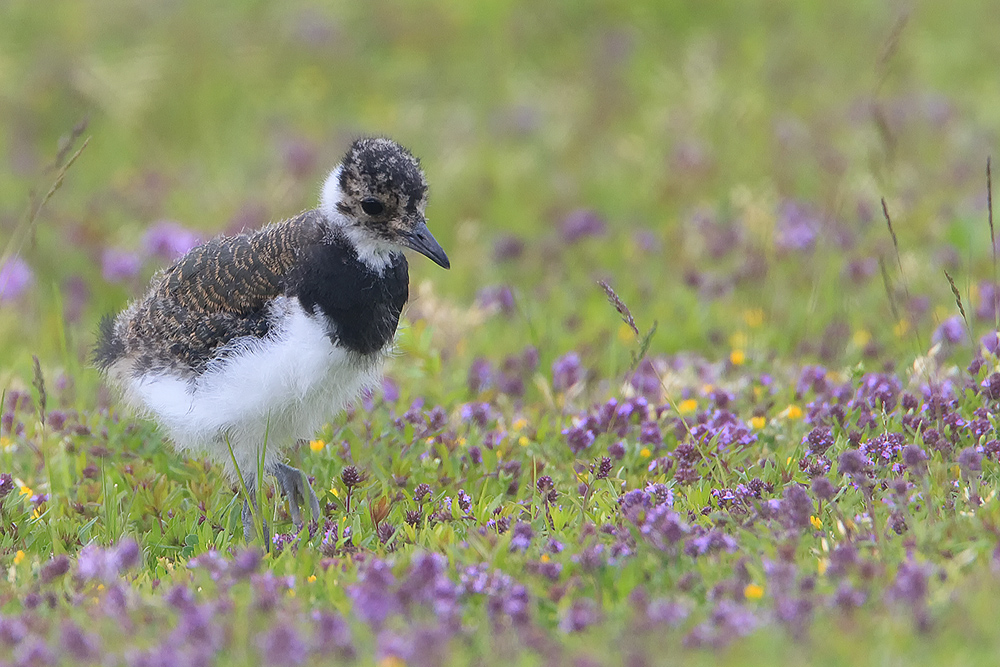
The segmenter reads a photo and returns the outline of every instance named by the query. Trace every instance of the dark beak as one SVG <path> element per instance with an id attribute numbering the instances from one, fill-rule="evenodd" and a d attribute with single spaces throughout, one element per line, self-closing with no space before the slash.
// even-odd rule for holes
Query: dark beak
<path id="1" fill-rule="evenodd" d="M 445 252 L 427 228 L 425 221 L 421 220 L 411 231 L 403 236 L 403 243 L 408 247 L 424 255 L 445 269 L 450 269 L 450 262 Z"/>

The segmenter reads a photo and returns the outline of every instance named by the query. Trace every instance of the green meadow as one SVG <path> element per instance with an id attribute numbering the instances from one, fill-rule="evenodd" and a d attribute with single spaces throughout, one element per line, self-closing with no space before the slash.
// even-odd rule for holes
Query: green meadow
<path id="1" fill-rule="evenodd" d="M 0 4 L 0 601 L 0 665 L 578 665 L 991 664 L 1000 650 L 992 613 L 1000 588 L 999 438 L 1000 294 L 988 159 L 996 158 L 1000 131 L 1000 15 L 989 2 L 595 2 L 248 2 L 12 1 Z M 178 455 L 153 422 L 126 410 L 92 365 L 97 323 L 142 294 L 151 276 L 198 242 L 279 221 L 316 206 L 322 181 L 354 138 L 390 136 L 419 156 L 430 186 L 428 225 L 451 259 L 450 272 L 413 257 L 409 300 L 382 385 L 286 456 L 314 480 L 322 515 L 297 530 L 275 486 L 265 488 L 266 543 L 243 535 L 238 492 L 217 463 Z"/>

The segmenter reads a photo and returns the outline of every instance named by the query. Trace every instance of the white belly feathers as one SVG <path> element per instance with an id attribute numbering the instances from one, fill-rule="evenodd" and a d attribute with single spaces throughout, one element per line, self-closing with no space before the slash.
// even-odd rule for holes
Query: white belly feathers
<path id="1" fill-rule="evenodd" d="M 211 363 L 205 372 L 193 379 L 168 372 L 125 378 L 126 398 L 135 408 L 153 414 L 166 429 L 179 450 L 203 451 L 233 473 L 226 435 L 241 470 L 254 476 L 266 436 L 265 465 L 274 462 L 295 439 L 312 437 L 321 426 L 366 388 L 377 383 L 385 353 L 363 356 L 332 345 L 323 315 L 306 313 L 296 298 L 280 297 L 272 306 L 276 330 L 266 339 L 239 339 L 230 344 L 227 354 Z"/>

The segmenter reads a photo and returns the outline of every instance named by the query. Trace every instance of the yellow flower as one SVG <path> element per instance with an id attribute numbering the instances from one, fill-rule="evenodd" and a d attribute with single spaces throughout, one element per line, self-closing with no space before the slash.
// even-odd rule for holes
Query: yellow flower
<path id="1" fill-rule="evenodd" d="M 20 486 L 19 491 L 22 496 L 31 496 L 35 494 L 32 489 L 26 485 L 22 483 Z"/>
<path id="2" fill-rule="evenodd" d="M 309 583 L 315 583 L 317 579 L 316 575 L 310 575 L 307 579 L 308 584 Z"/>
<path id="3" fill-rule="evenodd" d="M 786 409 L 785 414 L 786 417 L 793 420 L 800 419 L 803 415 L 802 409 L 798 406 L 794 404 L 790 404 Z"/>
<path id="4" fill-rule="evenodd" d="M 764 591 L 763 587 L 759 585 L 751 583 L 746 586 L 744 590 L 744 595 L 746 599 L 755 600 L 761 599 L 763 597 Z"/>
<path id="5" fill-rule="evenodd" d="M 822 522 L 818 517 L 814 516 L 810 516 L 810 522 L 816 530 L 820 530 L 822 527 Z"/>
<path id="6" fill-rule="evenodd" d="M 618 337 L 620 341 L 625 343 L 629 342 L 635 338 L 635 334 L 631 328 L 627 324 L 623 322 L 620 326 L 618 332 Z"/>
<path id="7" fill-rule="evenodd" d="M 546 563 L 550 561 L 550 558 L 548 554 L 542 554 L 541 558 L 540 559 L 542 563 Z"/>
<path id="8" fill-rule="evenodd" d="M 0 449 L 5 450 L 12 448 L 13 444 L 12 440 L 8 437 L 4 436 L 5 437 L 0 437 Z"/>
<path id="9" fill-rule="evenodd" d="M 751 418 L 750 423 L 751 427 L 756 430 L 760 430 L 764 428 L 766 424 L 766 419 L 762 416 L 756 416 Z"/>
<path id="10" fill-rule="evenodd" d="M 729 357 L 730 361 L 733 365 L 738 366 L 744 364 L 746 359 L 746 355 L 742 350 L 736 349 L 731 352 Z"/>
<path id="11" fill-rule="evenodd" d="M 530 440 L 525 436 L 520 436 L 519 440 L 518 441 L 519 445 L 523 447 L 527 447 L 530 443 Z"/>
<path id="12" fill-rule="evenodd" d="M 681 414 L 688 414 L 694 412 L 697 408 L 697 401 L 694 399 L 687 399 L 680 402 L 678 406 L 678 412 Z"/>
<path id="13" fill-rule="evenodd" d="M 456 444 L 459 446 L 463 446 L 464 447 L 467 443 L 467 441 L 465 437 L 459 437 Z"/>
<path id="14" fill-rule="evenodd" d="M 326 443 L 320 439 L 318 439 L 309 441 L 309 446 L 312 451 L 317 452 L 321 451 L 325 447 Z"/>
<path id="15" fill-rule="evenodd" d="M 764 319 L 764 311 L 760 308 L 754 308 L 752 309 L 748 309 L 743 312 L 743 317 L 746 324 L 749 328 L 756 328 L 762 326 Z"/>
<path id="16" fill-rule="evenodd" d="M 528 421 L 523 418 L 519 418 L 512 423 L 512 429 L 517 431 L 522 430 L 528 426 Z"/>
<path id="17" fill-rule="evenodd" d="M 854 345 L 859 348 L 865 347 L 871 341 L 871 333 L 864 329 L 860 329 L 855 331 L 852 338 Z"/>
<path id="18" fill-rule="evenodd" d="M 648 448 L 644 447 L 640 452 L 640 456 L 643 458 L 647 458 L 651 457 L 651 450 Z"/>
<path id="19" fill-rule="evenodd" d="M 330 490 L 333 494 L 335 496 L 339 498 L 339 493 L 338 489 L 334 486 L 333 487 L 332 485 Z"/>
<path id="20" fill-rule="evenodd" d="M 406 664 L 404 660 L 394 655 L 391 655 L 386 657 L 379 661 L 378 667 L 406 667 Z"/>
<path id="21" fill-rule="evenodd" d="M 900 319 L 898 323 L 894 327 L 894 334 L 897 338 L 901 338 L 909 332 L 910 328 L 910 324 L 908 320 L 904 319 Z"/>
<path id="22" fill-rule="evenodd" d="M 25 559 L 25 554 L 23 550 L 18 550 L 15 555 L 13 561 L 15 565 L 19 564 Z"/>
<path id="23" fill-rule="evenodd" d="M 828 566 L 828 561 L 825 559 L 819 559 L 817 565 L 817 571 L 819 575 L 824 575 L 827 570 Z"/>

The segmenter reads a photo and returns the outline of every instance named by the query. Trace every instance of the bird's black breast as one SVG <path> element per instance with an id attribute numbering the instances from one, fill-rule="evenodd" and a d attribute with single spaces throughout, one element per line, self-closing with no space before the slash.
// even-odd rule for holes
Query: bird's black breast
<path id="1" fill-rule="evenodd" d="M 317 308 L 328 318 L 331 325 L 330 335 L 335 343 L 360 354 L 372 354 L 384 348 L 394 336 L 402 309 L 408 298 L 408 264 L 402 253 L 394 253 L 390 263 L 381 274 L 371 269 L 359 260 L 354 250 L 343 241 L 313 245 L 304 250 L 297 265 L 291 273 L 288 288 L 289 295 L 297 296 L 307 313 Z"/>

